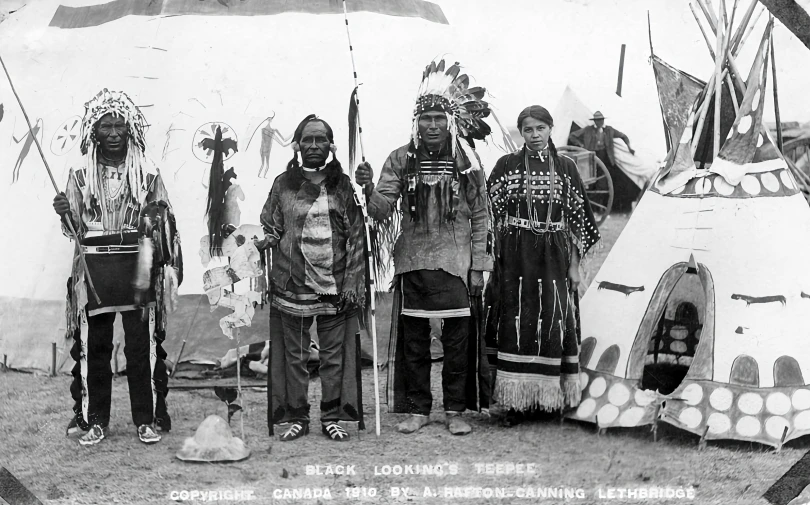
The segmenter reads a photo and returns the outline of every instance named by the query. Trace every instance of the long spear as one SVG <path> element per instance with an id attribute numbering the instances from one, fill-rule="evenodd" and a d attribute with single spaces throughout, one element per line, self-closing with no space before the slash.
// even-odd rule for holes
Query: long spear
<path id="1" fill-rule="evenodd" d="M 368 325 L 372 340 L 373 352 L 373 366 L 375 405 L 375 436 L 380 437 L 380 408 L 376 325 L 376 281 L 372 262 L 370 244 L 371 244 L 370 219 L 367 209 L 364 191 L 362 187 L 358 194 L 359 203 L 363 212 L 367 261 L 369 265 L 368 271 L 369 291 L 370 320 Z M 359 86 L 349 28 L 346 0 L 342 1 L 347 36 L 352 65 L 354 82 L 355 86 L 352 94 L 357 123 L 357 130 L 362 161 L 365 162 L 364 149 L 362 135 L 362 129 L 360 119 L 358 90 Z M 354 167 L 352 158 L 350 170 L 352 182 L 354 183 Z"/>
<path id="2" fill-rule="evenodd" d="M 60 195 L 60 192 L 48 164 L 36 135 L 34 133 L 30 120 L 24 107 L 17 93 L 5 64 L 0 55 L 0 61 L 12 91 L 21 109 L 29 129 L 29 134 L 33 138 L 56 193 Z M 66 215 L 64 221 L 74 240 L 79 256 L 81 264 L 85 272 L 85 276 L 90 290 L 97 304 L 101 303 L 96 291 L 89 272 L 82 248 L 81 248 L 77 234 L 73 226 L 70 216 Z"/>

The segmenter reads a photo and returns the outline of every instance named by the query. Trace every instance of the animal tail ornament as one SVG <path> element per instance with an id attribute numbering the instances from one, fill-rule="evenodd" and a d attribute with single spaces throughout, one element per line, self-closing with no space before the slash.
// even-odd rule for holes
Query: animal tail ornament
<path id="1" fill-rule="evenodd" d="M 348 119 L 349 136 L 348 143 L 348 152 L 349 166 L 351 170 L 354 170 L 356 158 L 356 152 L 358 137 L 362 132 L 359 123 L 359 107 L 357 99 L 357 87 L 355 87 L 351 95 L 349 108 Z"/>
<path id="2" fill-rule="evenodd" d="M 154 254 L 154 249 L 151 237 L 142 237 L 139 242 L 139 249 L 135 276 L 132 282 L 135 293 L 135 303 L 140 304 L 151 284 L 151 277 Z"/>

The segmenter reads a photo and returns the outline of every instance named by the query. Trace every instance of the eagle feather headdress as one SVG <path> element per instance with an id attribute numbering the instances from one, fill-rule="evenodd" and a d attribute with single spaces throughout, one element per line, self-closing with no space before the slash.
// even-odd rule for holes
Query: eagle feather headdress
<path id="1" fill-rule="evenodd" d="M 424 70 L 414 110 L 412 138 L 415 147 L 419 147 L 418 122 L 421 113 L 428 110 L 442 110 L 447 116 L 449 129 L 452 137 L 465 139 L 470 146 L 474 148 L 474 140 L 483 140 L 491 133 L 491 129 L 483 119 L 490 115 L 490 106 L 484 99 L 487 90 L 481 86 L 469 87 L 470 79 L 468 75 L 461 73 L 461 65 L 457 62 L 445 69 L 445 62 L 442 58 L 437 64 L 434 60 Z M 456 142 L 452 142 L 453 154 L 455 154 Z"/>

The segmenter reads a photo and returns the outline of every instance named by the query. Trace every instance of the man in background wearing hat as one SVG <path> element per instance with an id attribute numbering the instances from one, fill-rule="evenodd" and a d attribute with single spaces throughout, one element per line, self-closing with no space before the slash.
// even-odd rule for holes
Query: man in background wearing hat
<path id="1" fill-rule="evenodd" d="M 570 145 L 578 146 L 594 152 L 599 159 L 604 163 L 610 174 L 614 187 L 614 196 L 613 210 L 620 212 L 629 212 L 642 191 L 616 164 L 614 152 L 614 138 L 618 138 L 624 141 L 631 155 L 635 153 L 630 144 L 629 138 L 623 133 L 610 126 L 605 126 L 605 117 L 600 111 L 596 111 L 591 119 L 595 124 L 571 133 L 568 139 Z"/>

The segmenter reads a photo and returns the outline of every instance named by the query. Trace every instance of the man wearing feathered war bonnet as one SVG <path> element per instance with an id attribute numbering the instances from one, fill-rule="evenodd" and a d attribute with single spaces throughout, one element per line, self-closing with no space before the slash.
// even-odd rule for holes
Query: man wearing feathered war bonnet
<path id="1" fill-rule="evenodd" d="M 427 423 L 432 403 L 430 380 L 430 318 L 443 318 L 442 337 L 444 352 L 442 377 L 444 406 L 449 432 L 459 435 L 470 433 L 471 427 L 458 416 L 465 410 L 488 407 L 488 391 L 478 380 L 480 349 L 476 322 L 484 272 L 492 269 L 489 209 L 484 172 L 477 156 L 472 149 L 474 139 L 484 139 L 491 131 L 482 119 L 490 114 L 488 104 L 482 100 L 486 90 L 478 87 L 468 88 L 469 79 L 456 63 L 445 70 L 444 60 L 426 67 L 415 106 L 411 141 L 390 154 L 384 165 L 376 188 L 372 185 L 373 171 L 368 163 L 361 164 L 356 171 L 356 183 L 365 186 L 369 215 L 375 219 L 381 237 L 395 243 L 388 257 L 393 257 L 395 292 L 389 358 L 388 402 L 390 411 L 412 415 L 396 427 L 402 433 L 414 433 Z"/>
<path id="2" fill-rule="evenodd" d="M 138 108 L 125 93 L 104 89 L 86 104 L 81 133 L 82 167 L 70 170 L 66 191 L 54 198 L 53 206 L 63 223 L 63 230 L 67 236 L 65 221 L 71 219 L 87 263 L 87 272 L 74 257 L 72 276 L 68 282 L 67 332 L 75 339 L 71 354 L 75 361 L 71 394 L 75 402 L 68 433 L 86 432 L 80 439 L 81 445 L 95 445 L 106 437 L 110 418 L 112 374 L 110 364 L 113 348 L 113 324 L 117 313 L 121 314 L 125 337 L 125 353 L 132 414 L 139 438 L 143 443 L 155 443 L 161 439 L 155 428 L 168 431 L 171 425 L 165 402 L 168 380 L 164 361 L 166 354 L 162 347 L 166 326 L 166 308 L 176 301 L 176 290 L 182 280 L 180 244 L 166 190 L 158 170 L 147 157 L 144 138 L 146 120 Z M 86 273 L 90 276 L 101 303 L 89 295 Z"/>

